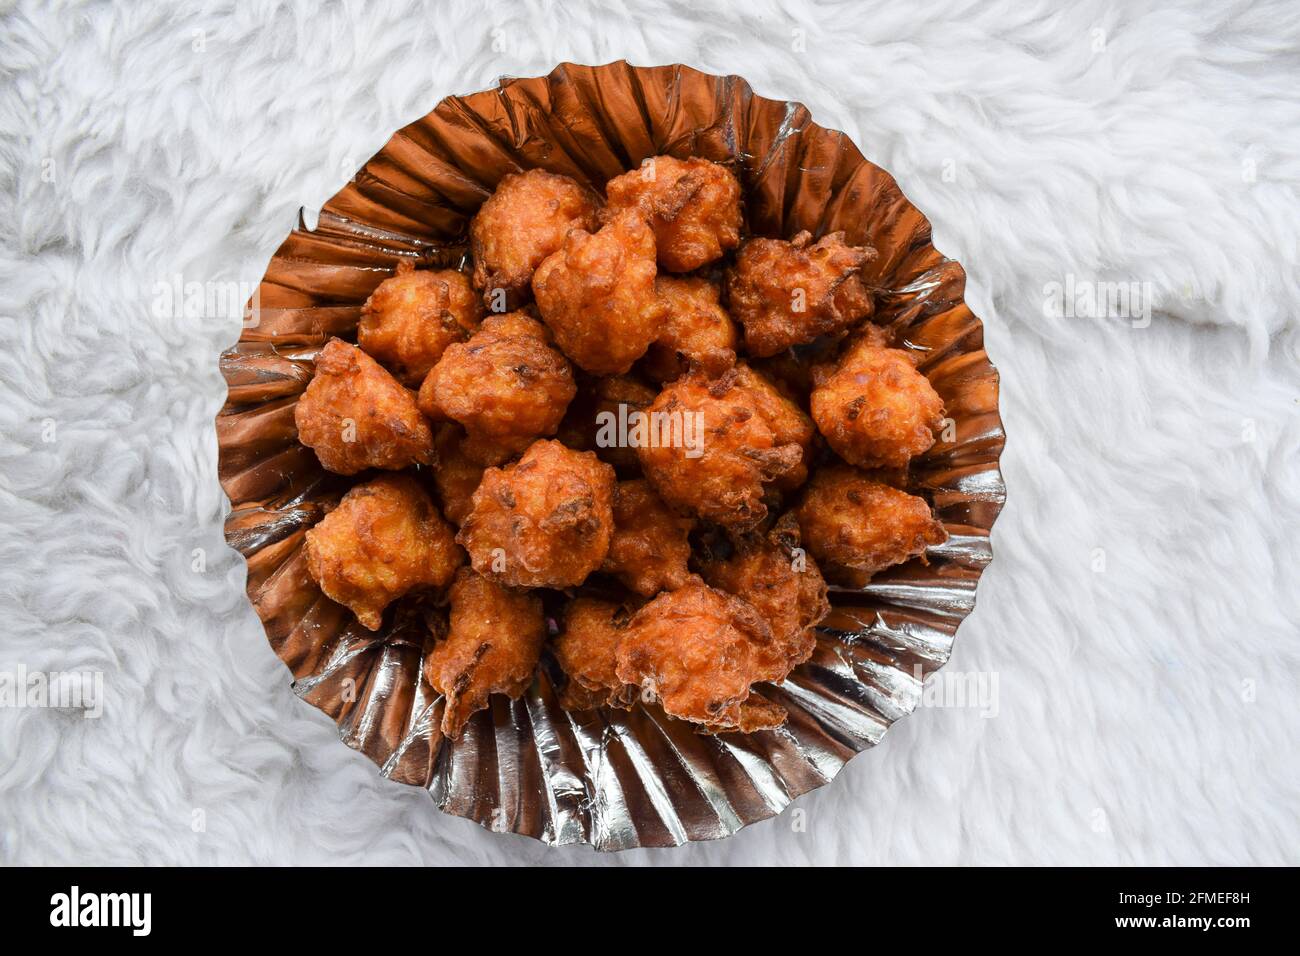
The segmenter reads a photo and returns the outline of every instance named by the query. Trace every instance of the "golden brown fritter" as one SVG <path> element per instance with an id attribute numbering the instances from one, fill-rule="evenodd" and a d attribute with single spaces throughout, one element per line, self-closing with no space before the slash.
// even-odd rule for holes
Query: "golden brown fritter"
<path id="1" fill-rule="evenodd" d="M 773 640 L 768 623 L 749 603 L 695 581 L 674 591 L 664 592 L 636 612 L 626 627 L 616 653 L 616 676 L 625 683 L 635 684 L 657 696 L 666 714 L 703 724 L 712 732 L 780 725 L 786 712 L 773 704 L 766 708 L 767 721 L 756 720 L 760 714 L 744 707 L 755 682 L 781 678 L 764 659 Z"/>
<path id="2" fill-rule="evenodd" d="M 398 264 L 394 276 L 381 283 L 363 305 L 358 330 L 358 345 L 387 368 L 406 386 L 416 389 L 450 343 L 466 340 L 477 327 L 483 313 L 481 303 L 465 274 L 452 269 L 417 271 L 409 260 Z"/>
<path id="3" fill-rule="evenodd" d="M 911 458 L 928 450 L 934 444 L 934 432 L 942 426 L 945 405 L 926 378 L 916 369 L 910 352 L 881 346 L 873 335 L 852 342 L 838 362 L 817 366 L 813 372 L 815 385 L 810 400 L 813 417 L 832 449 L 848 462 L 863 468 L 898 468 L 907 465 Z"/>
<path id="4" fill-rule="evenodd" d="M 598 227 L 600 201 L 598 196 L 569 177 L 534 168 L 523 173 L 506 175 L 471 221 L 469 232 L 474 266 L 473 281 L 490 311 L 499 312 L 519 308 L 528 301 L 533 274 L 543 260 L 559 249 L 570 229 L 594 230 Z"/>
<path id="5" fill-rule="evenodd" d="M 832 233 L 811 244 L 811 234 L 804 230 L 788 241 L 761 238 L 749 240 L 741 249 L 727 277 L 728 306 L 732 317 L 744 327 L 744 347 L 750 356 L 770 356 L 796 345 L 812 342 L 820 336 L 842 334 L 872 313 L 873 299 L 858 271 L 876 255 L 870 247 L 850 247 L 843 242 L 843 232 Z"/>
<path id="6" fill-rule="evenodd" d="M 648 597 L 662 590 L 672 590 L 685 585 L 691 576 L 687 566 L 690 556 L 689 534 L 694 524 L 692 519 L 679 516 L 667 507 L 644 479 L 620 482 L 616 487 L 613 501 L 614 531 L 602 570 L 616 577 L 633 592 Z"/>
<path id="7" fill-rule="evenodd" d="M 554 435 L 576 390 L 572 369 L 562 355 L 550 345 L 546 328 L 524 312 L 517 312 L 488 316 L 468 342 L 451 344 L 427 377 L 419 392 L 419 409 L 435 421 L 450 419 L 462 424 L 468 436 L 460 448 L 469 459 L 487 465 L 498 464 L 524 451 L 537 437 Z"/>
<path id="8" fill-rule="evenodd" d="M 882 483 L 847 465 L 835 465 L 815 470 L 795 511 L 802 533 L 803 544 L 819 562 L 828 579 L 851 586 L 863 586 L 878 571 L 924 553 L 928 547 L 945 542 L 948 534 L 925 500 Z"/>
<path id="9" fill-rule="evenodd" d="M 771 627 L 774 641 L 768 653 L 772 668 L 789 670 L 808 659 L 816 645 L 814 628 L 830 611 L 826 584 L 815 561 L 800 548 L 800 529 L 793 515 L 786 513 L 765 536 L 753 534 L 740 537 L 728 556 L 706 555 L 701 563 L 701 574 L 711 586 L 740 597 L 755 607 Z"/>
<path id="10" fill-rule="evenodd" d="M 305 554 L 308 572 L 330 599 L 351 609 L 361 624 L 372 632 L 381 626 L 383 611 L 391 602 L 414 590 L 446 586 L 465 559 L 449 525 L 442 518 L 428 495 L 415 479 L 407 475 L 384 475 L 352 488 L 333 511 L 305 534 Z"/>
<path id="11" fill-rule="evenodd" d="M 592 598 L 580 597 L 572 600 L 566 605 L 563 616 L 563 630 L 552 643 L 556 659 L 569 680 L 560 697 L 561 706 L 569 710 L 585 710 L 607 705 L 626 708 L 635 697 L 635 690 L 618 679 L 616 672 L 616 652 L 631 613 L 625 605 Z"/>
<path id="12" fill-rule="evenodd" d="M 643 218 L 633 211 L 614 218 L 594 234 L 579 229 L 571 230 L 561 247 L 537 268 L 532 285 L 540 316 L 553 333 L 559 348 L 576 364 L 593 375 L 625 374 L 661 331 L 665 307 L 655 292 L 656 263 L 653 234 Z"/>
<path id="13" fill-rule="evenodd" d="M 606 219 L 633 208 L 650 217 L 656 240 L 658 263 L 670 272 L 690 272 L 714 261 L 738 245 L 741 224 L 740 185 L 731 169 L 698 157 L 681 160 L 663 154 L 647 161 L 640 167 L 608 181 Z"/>
<path id="14" fill-rule="evenodd" d="M 429 464 L 434 458 L 432 431 L 416 406 L 415 394 L 402 386 L 372 358 L 353 345 L 336 338 L 327 343 L 315 362 L 315 373 L 294 411 L 299 440 L 314 450 L 324 469 L 349 476 L 369 468 L 399 470 L 415 464 Z"/>
<path id="15" fill-rule="evenodd" d="M 605 560 L 613 528 L 612 500 L 615 482 L 614 470 L 591 453 L 571 450 L 554 440 L 535 441 L 519 461 L 504 468 L 487 468 L 472 500 L 472 508 L 456 539 L 467 549 L 476 572 L 509 586 L 563 588 L 580 584 Z"/>
<path id="16" fill-rule="evenodd" d="M 778 446 L 792 444 L 798 445 L 802 452 L 799 465 L 776 479 L 773 484 L 779 490 L 790 491 L 800 486 L 807 478 L 807 467 L 811 456 L 813 436 L 816 430 L 812 419 L 768 379 L 743 362 L 736 366 L 736 382 L 748 392 L 756 408 L 772 430 L 775 442 Z"/>
<path id="17" fill-rule="evenodd" d="M 433 647 L 425 660 L 424 673 L 431 686 L 446 697 L 441 724 L 442 733 L 452 738 L 458 737 L 471 714 L 487 707 L 490 694 L 501 693 L 517 700 L 530 686 L 546 635 L 546 626 L 541 600 L 535 595 L 498 586 L 467 568 L 460 569 L 451 588 L 448 634 Z"/>
<path id="18" fill-rule="evenodd" d="M 753 373 L 739 366 L 712 380 L 697 369 L 665 387 L 648 410 L 648 433 L 637 449 L 645 475 L 662 499 L 670 506 L 739 531 L 754 527 L 767 515 L 767 506 L 763 499 L 767 485 L 800 477 L 806 449 L 787 434 L 788 421 L 771 419 L 771 396 L 752 386 Z"/>
<path id="19" fill-rule="evenodd" d="M 738 340 L 735 325 L 719 303 L 720 287 L 706 279 L 697 277 L 674 277 L 661 275 L 656 278 L 656 292 L 666 307 L 665 326 L 642 360 L 641 367 L 647 376 L 658 382 L 672 381 L 684 374 L 692 364 L 703 367 L 710 374 L 718 376 L 734 363 Z"/>
<path id="20" fill-rule="evenodd" d="M 471 460 L 461 450 L 461 445 L 465 439 L 464 431 L 457 425 L 448 423 L 441 426 L 435 436 L 435 448 L 437 452 L 437 463 L 431 471 L 445 517 L 459 527 L 472 508 L 472 496 L 480 481 L 485 466 Z"/>
<path id="21" fill-rule="evenodd" d="M 624 442 L 627 423 L 634 420 L 635 414 L 649 408 L 658 391 L 630 374 L 597 378 L 580 376 L 577 396 L 571 404 L 556 436 L 569 447 L 593 451 L 604 461 L 614 466 L 620 476 L 636 476 L 641 470 L 635 448 Z M 620 421 L 626 424 L 620 432 Z"/>

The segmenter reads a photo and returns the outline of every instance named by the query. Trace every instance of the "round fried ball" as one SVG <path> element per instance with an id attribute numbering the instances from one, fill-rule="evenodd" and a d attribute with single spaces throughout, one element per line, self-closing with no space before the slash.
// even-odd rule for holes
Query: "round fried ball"
<path id="1" fill-rule="evenodd" d="M 708 554 L 701 562 L 701 574 L 709 585 L 744 599 L 762 614 L 772 630 L 774 641 L 768 651 L 769 662 L 774 671 L 790 670 L 810 657 L 816 645 L 814 628 L 830 611 L 826 584 L 815 561 L 801 549 L 800 529 L 793 515 L 786 513 L 765 536 L 753 534 L 740 537 L 727 556 Z"/>
<path id="2" fill-rule="evenodd" d="M 654 236 L 644 219 L 633 211 L 615 217 L 595 234 L 577 229 L 570 231 L 561 247 L 537 268 L 532 285 L 540 317 L 551 330 L 560 349 L 579 367 L 595 375 L 625 374 L 660 333 L 665 308 L 655 292 L 656 266 Z"/>
<path id="3" fill-rule="evenodd" d="M 750 356 L 770 356 L 796 345 L 812 342 L 820 336 L 842 334 L 872 313 L 873 299 L 858 271 L 876 255 L 870 247 L 852 247 L 843 243 L 843 232 L 832 233 L 811 244 L 811 234 L 804 230 L 789 241 L 761 238 L 749 240 L 741 249 L 727 277 L 728 306 L 732 317 L 744 327 L 744 346 Z"/>
<path id="4" fill-rule="evenodd" d="M 694 520 L 677 515 L 667 507 L 644 478 L 618 483 L 613 500 L 614 531 L 602 570 L 616 577 L 630 590 L 642 596 L 652 596 L 662 590 L 671 590 L 683 586 L 690 578 L 688 563 L 691 551 L 688 536 L 694 524 Z"/>
<path id="5" fill-rule="evenodd" d="M 661 275 L 656 278 L 656 291 L 666 308 L 665 326 L 642 360 L 641 368 L 648 377 L 659 382 L 672 381 L 684 374 L 691 365 L 702 366 L 712 375 L 720 374 L 734 363 L 738 340 L 735 325 L 719 303 L 720 291 L 716 284 L 700 277 L 677 277 Z"/>
<path id="6" fill-rule="evenodd" d="M 546 625 L 541 600 L 531 593 L 504 588 L 464 567 L 460 569 L 451 588 L 448 632 L 425 657 L 424 673 L 432 688 L 446 697 L 440 728 L 447 737 L 457 738 L 471 714 L 487 707 L 491 694 L 500 693 L 517 700 L 530 686 L 546 635 Z"/>
<path id="7" fill-rule="evenodd" d="M 631 614 L 626 605 L 587 597 L 578 597 L 568 602 L 564 609 L 561 632 L 552 644 L 556 659 L 569 680 L 560 697 L 561 706 L 569 710 L 586 710 L 605 705 L 627 707 L 636 691 L 618 679 L 616 672 L 616 652 Z"/>
<path id="8" fill-rule="evenodd" d="M 598 226 L 600 201 L 598 196 L 569 177 L 538 169 L 505 176 L 471 221 L 469 233 L 474 266 L 473 281 L 489 311 L 499 312 L 519 308 L 527 302 L 533 273 L 543 260 L 559 249 L 570 229 L 595 230 Z"/>
<path id="9" fill-rule="evenodd" d="M 661 594 L 632 615 L 616 650 L 616 676 L 623 683 L 634 684 L 656 695 L 666 714 L 698 723 L 713 731 L 757 729 L 757 725 L 776 726 L 785 719 L 784 711 L 771 705 L 756 710 L 767 712 L 768 722 L 756 721 L 746 707 L 754 683 L 770 679 L 775 672 L 764 659 L 773 639 L 768 623 L 748 602 L 708 586 L 697 580 L 677 590 Z"/>
<path id="10" fill-rule="evenodd" d="M 803 484 L 807 477 L 813 437 L 816 430 L 811 418 L 767 378 L 745 363 L 740 363 L 735 370 L 737 384 L 747 392 L 753 403 L 772 431 L 777 446 L 796 445 L 801 449 L 801 457 L 798 465 L 775 479 L 772 485 L 782 491 L 791 491 Z"/>
<path id="11" fill-rule="evenodd" d="M 414 590 L 446 586 L 464 559 L 451 530 L 417 480 L 407 475 L 385 475 L 352 488 L 332 511 L 305 534 L 305 554 L 308 572 L 328 598 L 351 609 L 362 625 L 373 632 L 381 627 L 383 610 L 393 601 Z"/>
<path id="12" fill-rule="evenodd" d="M 404 261 L 397 266 L 395 275 L 381 283 L 363 305 L 358 326 L 358 345 L 392 372 L 397 379 L 410 388 L 418 388 L 429 371 L 451 343 L 465 341 L 477 327 L 483 313 L 482 304 L 464 273 L 451 269 L 416 271 L 412 262 Z"/>
<path id="13" fill-rule="evenodd" d="M 337 338 L 329 341 L 316 359 L 314 375 L 296 406 L 294 415 L 299 441 L 314 450 L 324 469 L 340 474 L 351 475 L 370 468 L 398 470 L 417 464 L 429 464 L 434 460 L 433 435 L 416 405 L 416 397 L 364 351 Z"/>
<path id="14" fill-rule="evenodd" d="M 460 449 L 469 459 L 487 465 L 501 463 L 526 449 L 535 439 L 555 433 L 576 390 L 572 369 L 562 355 L 550 345 L 544 326 L 523 312 L 488 316 L 468 342 L 451 344 L 424 381 L 419 393 L 419 409 L 434 420 L 452 419 L 463 426 L 468 437 Z"/>
<path id="15" fill-rule="evenodd" d="M 754 527 L 767 515 L 766 487 L 784 478 L 796 476 L 804 466 L 805 448 L 791 438 L 769 418 L 769 396 L 747 384 L 754 373 L 739 366 L 712 380 L 697 369 L 665 387 L 647 411 L 645 433 L 637 436 L 639 456 L 645 476 L 669 506 L 739 531 Z"/>
<path id="16" fill-rule="evenodd" d="M 864 468 L 899 468 L 907 465 L 911 458 L 928 450 L 934 444 L 934 432 L 943 425 L 944 402 L 914 364 L 909 352 L 878 345 L 876 338 L 868 335 L 851 344 L 837 363 L 816 366 L 813 373 L 815 385 L 809 403 L 818 428 L 834 451 L 850 463 Z"/>
<path id="17" fill-rule="evenodd" d="M 618 176 L 607 183 L 607 218 L 635 208 L 649 216 L 655 234 L 658 263 L 670 272 L 689 272 L 715 261 L 739 244 L 741 222 L 740 185 L 733 172 L 728 168 L 698 157 L 681 160 L 664 154 L 645 161 L 641 167 Z"/>
<path id="18" fill-rule="evenodd" d="M 924 499 L 886 485 L 847 465 L 834 465 L 815 470 L 795 511 L 804 544 L 831 580 L 851 586 L 863 586 L 879 571 L 925 553 L 928 547 L 945 542 L 947 533 Z"/>
<path id="19" fill-rule="evenodd" d="M 614 524 L 612 506 L 615 477 L 612 467 L 598 460 L 593 453 L 574 451 L 554 440 L 535 441 L 519 461 L 504 468 L 487 468 L 472 499 L 472 508 L 456 539 L 467 549 L 476 572 L 509 586 L 563 588 L 580 584 L 605 561 Z"/>

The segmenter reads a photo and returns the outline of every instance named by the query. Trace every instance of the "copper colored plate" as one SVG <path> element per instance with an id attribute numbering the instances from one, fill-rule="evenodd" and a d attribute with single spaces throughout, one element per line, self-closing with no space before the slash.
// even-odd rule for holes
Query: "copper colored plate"
<path id="1" fill-rule="evenodd" d="M 337 721 L 342 740 L 370 757 L 387 778 L 426 788 L 440 808 L 496 830 L 523 833 L 553 844 L 588 843 L 605 850 L 719 838 L 781 811 L 794 797 L 828 782 L 851 756 L 877 743 L 890 724 L 917 706 L 923 677 L 947 662 L 957 628 L 973 606 L 977 580 L 990 559 L 989 531 L 1005 499 L 997 461 L 1005 438 L 998 412 L 998 378 L 983 349 L 982 324 L 963 303 L 964 271 L 933 248 L 929 223 L 886 172 L 866 160 L 844 134 L 815 125 L 802 105 L 757 97 L 744 80 L 676 66 L 641 68 L 619 62 L 597 67 L 564 64 L 545 77 L 503 81 L 498 89 L 443 100 L 432 113 L 397 133 L 322 210 L 317 230 L 295 229 L 275 253 L 260 288 L 260 317 L 221 359 L 231 394 L 217 421 L 221 483 L 232 501 L 226 539 L 248 559 L 248 592 L 273 648 L 293 674 L 295 692 Z M 351 481 L 323 473 L 313 453 L 297 444 L 292 408 L 312 373 L 315 352 L 330 335 L 352 336 L 363 299 L 404 259 L 448 263 L 462 259 L 467 221 L 504 173 L 539 165 L 602 188 L 606 180 L 661 152 L 734 163 L 745 187 L 750 231 L 774 237 L 845 230 L 850 242 L 872 244 L 881 254 L 868 268 L 881 293 L 877 321 L 896 324 L 910 344 L 926 352 L 921 368 L 945 401 L 957 435 L 914 463 L 911 479 L 933 501 L 951 536 L 946 545 L 878 577 L 862 591 L 836 590 L 814 657 L 767 695 L 790 710 L 784 728 L 750 735 L 702 736 L 650 705 L 624 712 L 565 713 L 547 667 L 519 702 L 497 697 L 454 743 L 439 736 L 441 700 L 420 677 L 426 636 L 410 624 L 371 634 L 323 595 L 304 571 L 302 536 Z"/>

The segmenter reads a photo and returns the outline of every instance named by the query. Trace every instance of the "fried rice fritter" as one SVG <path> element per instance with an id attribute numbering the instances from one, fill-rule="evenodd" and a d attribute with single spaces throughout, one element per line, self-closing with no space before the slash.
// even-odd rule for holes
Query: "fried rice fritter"
<path id="1" fill-rule="evenodd" d="M 446 636 L 438 641 L 426 657 L 423 671 L 432 688 L 446 698 L 441 723 L 442 732 L 451 739 L 459 736 L 471 714 L 488 706 L 490 694 L 501 693 L 517 700 L 531 684 L 546 636 L 546 624 L 541 601 L 536 595 L 503 587 L 466 568 L 460 568 L 451 587 L 449 622 Z"/>
<path id="2" fill-rule="evenodd" d="M 349 476 L 370 468 L 398 470 L 417 464 L 431 464 L 435 456 L 432 432 L 417 408 L 415 397 L 364 351 L 335 337 L 327 343 L 315 361 L 315 373 L 296 406 L 294 416 L 300 442 L 313 449 L 325 470 Z"/>
<path id="3" fill-rule="evenodd" d="M 496 465 L 525 450 L 537 437 L 554 435 L 576 390 L 572 369 L 563 356 L 551 346 L 546 327 L 522 311 L 488 316 L 468 342 L 451 344 L 426 378 L 419 392 L 419 409 L 435 421 L 450 419 L 462 425 L 468 437 L 460 449 L 467 458 L 485 465 Z"/>
<path id="4" fill-rule="evenodd" d="M 858 271 L 876 256 L 873 248 L 846 246 L 841 232 L 829 234 L 813 244 L 811 234 L 804 230 L 789 241 L 761 238 L 750 239 L 741 249 L 727 277 L 728 306 L 732 317 L 744 327 L 744 346 L 751 357 L 768 357 L 797 345 L 810 343 L 821 336 L 843 334 L 873 312 L 873 299 Z"/>
<path id="5" fill-rule="evenodd" d="M 719 302 L 720 290 L 716 284 L 700 277 L 676 277 L 660 275 L 656 280 L 657 293 L 666 307 L 665 326 L 642 360 L 641 368 L 648 377 L 659 382 L 672 381 L 684 374 L 691 365 L 701 366 L 712 375 L 719 375 L 734 363 L 739 338 L 734 324 Z"/>
<path id="6" fill-rule="evenodd" d="M 552 332 L 559 347 L 576 365 L 595 375 L 625 374 L 661 332 L 665 308 L 655 291 L 656 266 L 654 236 L 643 217 L 630 211 L 613 218 L 595 234 L 578 229 L 570 230 L 562 246 L 537 268 L 532 285 L 539 313 Z"/>
<path id="7" fill-rule="evenodd" d="M 407 387 L 418 389 L 428 372 L 451 343 L 464 341 L 475 331 L 483 314 L 483 308 L 466 275 L 453 269 L 416 271 L 411 261 L 402 261 L 397 265 L 395 274 L 378 286 L 363 305 L 358 326 L 358 345 L 387 368 Z"/>
<path id="8" fill-rule="evenodd" d="M 564 606 L 563 629 L 552 644 L 556 659 L 569 680 L 560 696 L 561 706 L 568 710 L 586 710 L 601 706 L 627 707 L 635 697 L 636 689 L 619 680 L 616 673 L 616 653 L 631 613 L 624 604 L 584 597 L 577 597 Z"/>
<path id="9" fill-rule="evenodd" d="M 616 486 L 613 501 L 614 531 L 602 570 L 618 578 L 629 590 L 646 597 L 683 586 L 691 576 L 687 566 L 691 552 L 688 536 L 695 522 L 671 511 L 654 492 L 647 480 L 622 481 Z"/>
<path id="10" fill-rule="evenodd" d="M 476 572 L 508 586 L 564 588 L 579 585 L 605 561 L 614 525 L 612 503 L 615 481 L 614 469 L 590 452 L 573 451 L 555 440 L 536 441 L 519 461 L 502 468 L 487 468 L 472 499 L 472 510 L 462 525 L 456 540 L 467 549 Z"/>
<path id="11" fill-rule="evenodd" d="M 447 586 L 465 557 L 454 541 L 454 534 L 420 484 L 409 475 L 384 475 L 352 488 L 334 509 L 306 533 L 305 550 L 308 571 L 328 598 L 351 609 L 363 626 L 372 631 L 380 629 L 384 609 L 395 600 L 414 590 Z"/>
<path id="12" fill-rule="evenodd" d="M 666 714 L 698 723 L 710 731 L 751 730 L 779 725 L 785 718 L 785 710 L 760 699 L 747 707 L 753 683 L 784 678 L 768 659 L 773 636 L 763 616 L 745 601 L 707 586 L 697 579 L 681 588 L 663 593 L 637 611 L 627 625 L 616 652 L 616 675 L 621 682 L 637 685 L 657 696 Z"/>
<path id="13" fill-rule="evenodd" d="M 533 274 L 542 261 L 559 249 L 570 229 L 594 230 L 598 227 L 600 200 L 597 195 L 571 178 L 539 169 L 505 176 L 471 221 L 469 233 L 474 266 L 473 281 L 489 310 L 496 312 L 518 309 L 528 301 Z"/>
<path id="14" fill-rule="evenodd" d="M 649 408 L 650 440 L 636 449 L 645 475 L 659 495 L 670 506 L 740 532 L 759 524 L 767 514 L 766 486 L 801 479 L 807 448 L 799 439 L 811 435 L 811 427 L 795 421 L 801 415 L 793 405 L 783 408 L 773 400 L 780 395 L 748 368 L 739 365 L 713 380 L 696 369 L 664 388 Z M 682 441 L 673 440 L 679 431 Z"/>
<path id="15" fill-rule="evenodd" d="M 681 160 L 662 154 L 646 161 L 640 167 L 612 179 L 606 185 L 608 205 L 604 213 L 607 220 L 631 208 L 648 215 L 655 235 L 659 265 L 671 272 L 690 272 L 715 261 L 738 245 L 742 222 L 740 185 L 734 173 L 726 167 L 698 157 Z"/>
<path id="16" fill-rule="evenodd" d="M 813 418 L 832 449 L 849 463 L 864 468 L 900 468 L 932 446 L 944 419 L 944 403 L 927 380 L 916 368 L 910 352 L 885 347 L 876 336 L 867 335 L 851 343 L 837 362 L 818 366 L 813 369 L 814 388 L 810 400 Z"/>
<path id="17" fill-rule="evenodd" d="M 924 554 L 928 547 L 944 543 L 948 534 L 925 500 L 885 484 L 845 464 L 816 469 L 805 488 L 795 512 L 807 550 L 816 557 L 828 579 L 853 587 L 864 586 L 876 572 Z"/>
<path id="18" fill-rule="evenodd" d="M 784 666 L 786 672 L 809 658 L 816 645 L 814 628 L 830 611 L 826 584 L 815 561 L 800 548 L 800 529 L 792 514 L 786 513 L 765 536 L 753 534 L 741 537 L 727 557 L 706 555 L 701 563 L 701 574 L 708 584 L 745 600 L 761 613 L 771 628 L 774 640 L 767 652 L 772 667 L 777 670 Z"/>

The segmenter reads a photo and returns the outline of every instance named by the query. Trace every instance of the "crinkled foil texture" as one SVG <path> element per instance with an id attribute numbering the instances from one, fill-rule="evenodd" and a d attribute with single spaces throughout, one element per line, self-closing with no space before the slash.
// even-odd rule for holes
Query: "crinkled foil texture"
<path id="1" fill-rule="evenodd" d="M 426 788 L 440 808 L 496 830 L 530 835 L 551 844 L 588 843 L 603 851 L 719 838 L 781 811 L 794 797 L 828 782 L 851 756 L 877 743 L 889 726 L 916 706 L 924 677 L 947 662 L 958 625 L 973 607 L 977 579 L 990 558 L 989 531 L 1005 497 L 997 462 L 1004 438 L 997 407 L 998 378 L 983 349 L 982 324 L 963 303 L 964 272 L 932 246 L 930 225 L 886 172 L 866 160 L 844 134 L 814 125 L 804 106 L 757 97 L 744 80 L 676 66 L 641 68 L 619 62 L 597 67 L 564 64 L 545 77 L 503 81 L 498 89 L 443 100 L 431 114 L 399 131 L 322 210 L 316 230 L 294 229 L 273 257 L 259 291 L 260 316 L 221 359 L 230 398 L 217 419 L 221 481 L 232 502 L 226 539 L 248 559 L 247 591 L 273 648 L 293 674 L 295 692 L 336 720 L 343 740 L 372 759 L 386 778 Z M 442 264 L 461 260 L 468 219 L 505 173 L 538 165 L 597 185 L 661 152 L 734 162 L 746 190 L 748 223 L 755 234 L 789 237 L 806 228 L 816 235 L 838 230 L 879 250 L 869 277 L 882 290 L 877 321 L 896 323 L 925 355 L 922 369 L 944 400 L 957 435 L 914 464 L 912 478 L 933 500 L 951 538 L 929 556 L 883 573 L 862 591 L 836 590 L 813 657 L 767 695 L 789 709 L 789 722 L 777 731 L 706 737 L 648 705 L 629 712 L 566 713 L 558 705 L 553 668 L 546 666 L 522 700 L 496 697 L 455 742 L 438 733 L 442 701 L 420 677 L 427 636 L 411 622 L 372 635 L 323 595 L 305 571 L 303 534 L 352 481 L 323 472 L 312 452 L 297 444 L 293 413 L 319 348 L 332 335 L 351 336 L 364 299 L 404 257 Z"/>

